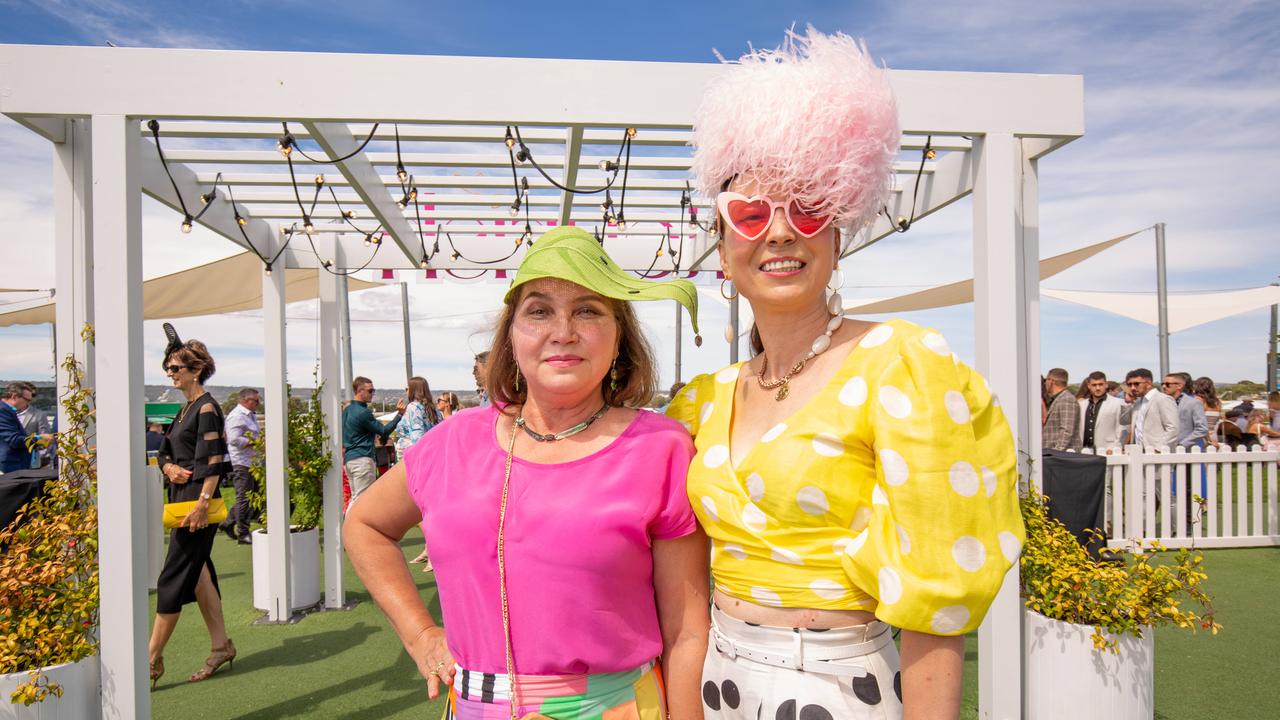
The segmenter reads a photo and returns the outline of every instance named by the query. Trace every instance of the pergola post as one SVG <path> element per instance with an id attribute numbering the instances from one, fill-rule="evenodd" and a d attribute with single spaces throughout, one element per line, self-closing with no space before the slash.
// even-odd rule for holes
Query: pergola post
<path id="1" fill-rule="evenodd" d="M 286 270 L 282 267 L 263 275 L 264 359 L 264 391 L 266 403 L 266 444 L 265 451 L 267 517 L 269 530 L 267 534 L 269 581 L 268 620 L 272 622 L 287 622 L 291 617 L 291 570 L 289 558 L 290 518 L 290 500 L 286 469 L 288 461 L 288 397 L 286 372 L 285 289 Z"/>
<path id="2" fill-rule="evenodd" d="M 82 327 L 93 322 L 92 175 L 90 125 L 88 119 L 68 119 L 66 123 L 65 140 L 54 144 L 53 182 L 54 198 L 55 274 L 55 359 L 57 383 L 57 396 L 61 399 L 67 388 L 67 375 L 60 365 L 67 354 L 73 354 L 85 372 L 85 385 L 92 387 L 94 383 L 93 346 L 80 340 Z M 66 427 L 67 418 L 60 402 L 57 408 L 59 429 Z"/>
<path id="3" fill-rule="evenodd" d="M 94 115 L 91 132 L 93 192 L 92 233 L 102 251 L 94 254 L 94 304 L 105 311 L 96 315 L 96 381 L 99 544 L 102 717 L 125 720 L 147 720 L 151 713 L 145 668 L 147 653 L 147 532 L 155 519 L 147 516 L 147 492 L 139 485 L 145 481 L 142 310 L 142 243 L 138 121 L 123 115 Z"/>
<path id="4" fill-rule="evenodd" d="M 1038 328 L 1034 318 L 1038 308 L 1038 223 L 1035 163 L 1025 160 L 1021 141 L 1006 131 L 975 138 L 973 148 L 973 206 L 975 293 L 975 341 L 977 369 L 987 378 L 1012 427 L 1018 446 L 1018 474 L 1024 483 L 1034 469 L 1038 472 L 1039 414 L 1031 411 L 1033 400 L 1038 400 Z M 1018 566 L 1012 566 L 979 631 L 979 718 L 997 720 L 1020 718 L 1022 711 L 1022 613 L 1019 598 Z M 1018 667 L 1016 683 L 1011 676 L 1011 667 Z"/>
<path id="5" fill-rule="evenodd" d="M 324 604 L 327 609 L 338 609 L 344 607 L 342 532 L 343 512 L 341 428 L 342 395 L 344 386 L 341 369 L 339 298 L 345 278 L 322 270 L 317 272 L 319 287 L 319 344 L 321 380 L 324 385 L 321 402 L 329 429 L 328 438 L 329 455 L 334 460 L 323 481 L 323 511 L 324 523 L 323 550 Z M 340 250 L 335 250 L 335 265 L 342 267 L 344 262 Z"/>
<path id="6" fill-rule="evenodd" d="M 353 367 L 348 278 L 344 273 L 337 278 L 339 287 L 337 306 L 339 317 L 340 344 L 342 355 L 342 372 L 340 389 L 341 393 L 340 397 L 349 402 L 353 399 L 351 382 L 355 375 Z M 341 431 L 340 425 L 338 427 L 339 438 Z"/>

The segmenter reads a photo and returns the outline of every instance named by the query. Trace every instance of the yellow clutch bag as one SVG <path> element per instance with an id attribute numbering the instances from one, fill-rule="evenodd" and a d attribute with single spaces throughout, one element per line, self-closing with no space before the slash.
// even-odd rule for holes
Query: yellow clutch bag
<path id="1" fill-rule="evenodd" d="M 167 503 L 163 505 L 163 524 L 166 529 L 174 529 L 180 527 L 182 522 L 195 508 L 198 501 Z M 208 501 L 207 521 L 211 525 L 222 522 L 227 516 L 227 509 L 224 501 L 220 498 L 214 498 Z"/>

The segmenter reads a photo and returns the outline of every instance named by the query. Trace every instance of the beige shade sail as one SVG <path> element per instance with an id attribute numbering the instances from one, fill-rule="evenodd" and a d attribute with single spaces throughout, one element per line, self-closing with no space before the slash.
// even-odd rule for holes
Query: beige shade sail
<path id="1" fill-rule="evenodd" d="M 246 252 L 182 271 L 154 278 L 143 283 L 143 311 L 145 319 L 174 319 L 262 308 L 262 261 L 252 253 Z M 286 276 L 285 299 L 288 304 L 318 297 L 317 269 L 289 269 Z M 0 314 L 0 327 L 28 324 L 54 323 L 54 303 L 45 303 Z M 383 286 L 351 277 L 347 279 L 349 292 Z"/>
<path id="2" fill-rule="evenodd" d="M 856 304 L 846 304 L 844 314 L 869 314 L 909 312 L 964 304 L 974 301 L 974 280 L 968 279 L 888 299 L 861 301 Z M 1042 260 L 1039 275 L 1040 281 L 1051 277 L 1143 231 L 1140 230 Z"/>
<path id="3" fill-rule="evenodd" d="M 1223 318 L 1280 303 L 1280 286 L 1264 286 L 1230 291 L 1168 294 L 1167 301 L 1169 332 L 1174 333 Z M 1065 290 L 1042 288 L 1040 293 L 1044 296 L 1117 314 L 1154 326 L 1158 326 L 1158 300 L 1155 293 L 1125 293 Z"/>

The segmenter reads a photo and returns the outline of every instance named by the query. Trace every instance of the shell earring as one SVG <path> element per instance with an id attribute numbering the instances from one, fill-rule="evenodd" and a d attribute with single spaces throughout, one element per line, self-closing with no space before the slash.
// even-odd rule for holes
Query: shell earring
<path id="1" fill-rule="evenodd" d="M 844 286 L 844 276 L 843 272 L 838 265 L 833 270 L 831 277 L 827 285 L 827 289 L 831 292 L 827 302 L 827 307 L 830 314 L 835 315 L 842 314 L 843 308 L 843 301 L 839 291 Z"/>

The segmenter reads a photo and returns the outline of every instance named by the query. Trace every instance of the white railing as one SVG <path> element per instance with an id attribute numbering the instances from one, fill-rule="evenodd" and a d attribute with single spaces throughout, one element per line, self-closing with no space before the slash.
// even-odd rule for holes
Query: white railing
<path id="1" fill-rule="evenodd" d="M 1185 451 L 1181 446 L 1174 452 L 1143 451 L 1138 445 L 1096 452 L 1107 457 L 1105 512 L 1110 547 L 1126 547 L 1137 541 L 1157 540 L 1167 547 L 1196 547 L 1207 548 L 1280 546 L 1280 490 L 1277 486 L 1278 451 L 1264 451 L 1260 446 Z M 1197 507 L 1188 495 L 1200 496 L 1204 502 Z M 1189 500 L 1193 505 L 1190 513 L 1186 512 Z"/>

